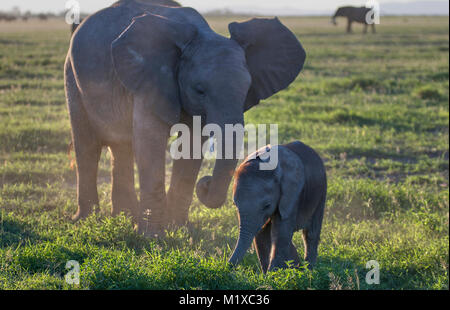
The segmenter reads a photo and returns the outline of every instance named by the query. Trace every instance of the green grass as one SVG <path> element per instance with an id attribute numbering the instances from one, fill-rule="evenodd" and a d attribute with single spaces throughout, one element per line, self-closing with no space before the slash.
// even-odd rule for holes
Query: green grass
<path id="1" fill-rule="evenodd" d="M 70 139 L 70 127 L 65 104 L 62 69 L 69 38 L 68 26 L 52 21 L 48 29 L 41 23 L 37 28 L 15 24 L 0 26 L 0 289 L 358 289 L 448 289 L 449 235 L 449 145 L 449 36 L 448 17 L 383 18 L 376 35 L 362 35 L 356 26 L 354 35 L 345 35 L 343 25 L 335 29 L 325 18 L 286 18 L 282 19 L 299 37 L 308 54 L 304 71 L 288 89 L 263 102 L 246 114 L 246 123 L 279 123 L 279 143 L 301 140 L 317 149 L 326 162 L 329 184 L 328 196 L 317 268 L 311 272 L 303 268 L 276 271 L 264 275 L 260 272 L 255 252 L 250 250 L 239 267 L 232 268 L 225 264 L 233 249 L 238 233 L 236 212 L 230 198 L 221 210 L 208 210 L 195 198 L 190 210 L 190 224 L 157 240 L 146 239 L 135 232 L 130 219 L 123 216 L 111 217 L 109 154 L 105 151 L 102 156 L 99 177 L 100 208 L 98 214 L 76 224 L 69 222 L 76 209 L 75 171 L 71 169 L 67 149 Z M 70 259 L 80 262 L 81 280 L 79 287 L 64 282 L 65 265 Z M 380 285 L 369 285 L 365 283 L 366 264 L 371 259 L 380 263 Z M 218 17 L 210 20 L 213 27 L 223 34 L 231 18 Z M 294 242 L 303 256 L 301 233 L 295 233 Z M 200 175 L 209 173 L 214 163 L 206 160 Z"/>

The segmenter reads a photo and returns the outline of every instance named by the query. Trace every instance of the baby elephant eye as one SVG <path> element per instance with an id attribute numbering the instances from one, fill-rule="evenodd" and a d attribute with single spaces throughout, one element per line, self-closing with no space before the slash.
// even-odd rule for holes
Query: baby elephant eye
<path id="1" fill-rule="evenodd" d="M 272 204 L 267 204 L 264 206 L 264 210 L 266 210 L 270 209 L 271 205 Z"/>
<path id="2" fill-rule="evenodd" d="M 197 84 L 194 88 L 195 91 L 198 95 L 203 96 L 204 96 L 206 92 L 202 86 L 198 85 Z"/>

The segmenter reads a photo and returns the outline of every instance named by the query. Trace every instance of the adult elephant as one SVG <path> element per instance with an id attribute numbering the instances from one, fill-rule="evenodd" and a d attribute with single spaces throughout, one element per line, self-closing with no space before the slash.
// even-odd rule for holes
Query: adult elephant
<path id="1" fill-rule="evenodd" d="M 226 124 L 244 124 L 243 113 L 262 100 L 287 87 L 299 74 L 305 60 L 305 52 L 295 36 L 277 19 L 255 19 L 242 23 L 230 23 L 231 39 L 215 34 L 201 15 L 192 8 L 172 7 L 134 0 L 122 0 L 86 19 L 73 36 L 65 65 L 65 87 L 77 164 L 77 184 L 78 210 L 73 219 L 77 220 L 86 217 L 98 202 L 96 183 L 98 163 L 102 147 L 108 145 L 112 154 L 112 213 L 128 212 L 138 220 L 138 231 L 152 236 L 159 233 L 170 222 L 180 225 L 185 223 L 202 159 L 180 159 L 174 161 L 169 192 L 165 192 L 165 154 L 171 126 L 177 123 L 184 123 L 192 128 L 192 116 L 201 116 L 202 124 L 217 124 L 223 130 Z M 224 203 L 237 159 L 216 159 L 212 177 L 201 178 L 197 191 L 200 201 L 209 207 L 216 208 Z M 140 187 L 140 198 L 138 204 L 134 188 L 134 158 L 137 163 Z"/>
<path id="2" fill-rule="evenodd" d="M 346 17 L 348 22 L 347 25 L 347 33 L 352 33 L 352 23 L 355 22 L 364 24 L 364 33 L 367 33 L 367 29 L 369 24 L 368 22 L 374 13 L 373 8 L 362 7 L 358 7 L 347 6 L 338 8 L 332 18 L 332 23 L 337 26 L 336 17 Z M 375 32 L 375 23 L 372 22 L 371 25 L 373 34 Z"/>

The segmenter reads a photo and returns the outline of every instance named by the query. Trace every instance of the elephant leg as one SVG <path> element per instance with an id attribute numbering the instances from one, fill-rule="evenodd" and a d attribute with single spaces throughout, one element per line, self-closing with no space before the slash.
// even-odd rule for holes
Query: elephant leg
<path id="1" fill-rule="evenodd" d="M 270 262 L 268 270 L 271 271 L 278 268 L 286 268 L 288 261 L 292 260 L 293 255 L 292 246 L 293 226 L 294 224 L 292 223 L 294 219 L 282 220 L 278 214 L 272 220 L 271 238 L 272 242 L 271 254 L 270 258 Z"/>
<path id="2" fill-rule="evenodd" d="M 349 18 L 348 20 L 347 27 L 347 33 L 351 33 L 352 31 L 352 22 Z"/>
<path id="3" fill-rule="evenodd" d="M 110 146 L 112 157 L 112 215 L 115 216 L 122 212 L 123 212 L 136 218 L 138 215 L 138 203 L 134 186 L 134 157 L 131 143 L 125 143 L 121 144 L 115 144 Z"/>
<path id="4" fill-rule="evenodd" d="M 167 208 L 169 220 L 177 227 L 184 225 L 188 222 L 188 218 L 189 208 L 192 202 L 193 194 L 197 178 L 203 159 L 193 159 L 193 130 L 192 117 L 188 116 L 184 116 L 182 120 L 184 122 L 190 127 L 190 135 L 189 139 L 191 155 L 190 153 L 190 159 L 182 159 L 174 160 L 173 163 L 170 187 L 167 196 Z M 208 137 L 200 137 L 200 148 Z"/>
<path id="5" fill-rule="evenodd" d="M 133 147 L 139 175 L 140 189 L 139 213 L 138 232 L 151 237 L 159 236 L 163 233 L 164 229 L 167 224 L 166 213 L 165 170 L 165 160 L 167 143 L 169 135 L 170 126 L 152 113 L 147 106 L 145 102 L 135 99 L 133 115 Z"/>
<path id="6" fill-rule="evenodd" d="M 289 257 L 288 258 L 289 261 L 291 261 L 294 267 L 298 267 L 300 265 L 300 261 L 298 253 L 296 248 L 292 241 L 291 241 Z"/>
<path id="7" fill-rule="evenodd" d="M 364 24 L 363 33 L 366 34 L 368 29 L 368 24 Z"/>
<path id="8" fill-rule="evenodd" d="M 95 132 L 91 126 L 75 81 L 71 67 L 66 64 L 67 68 L 66 73 L 66 79 L 65 86 L 67 102 L 72 130 L 72 142 L 74 147 L 76 160 L 77 186 L 77 193 L 78 209 L 76 213 L 72 218 L 73 222 L 85 218 L 93 211 L 93 207 L 99 203 L 97 188 L 97 179 L 98 163 L 101 155 L 102 145 Z"/>
<path id="9" fill-rule="evenodd" d="M 98 163 L 100 158 L 102 146 L 94 136 L 89 137 L 79 134 L 77 129 L 72 125 L 74 133 L 73 134 L 73 142 L 75 151 L 77 168 L 77 193 L 78 209 L 76 213 L 72 218 L 73 221 L 77 221 L 86 218 L 93 211 L 93 207 L 99 205 L 99 201 L 97 189 L 97 179 Z"/>
<path id="10" fill-rule="evenodd" d="M 310 228 L 303 230 L 303 236 L 305 251 L 305 260 L 309 263 L 308 268 L 311 269 L 313 268 L 316 262 L 318 254 L 318 247 L 320 239 L 320 235 L 323 217 L 324 211 L 325 197 L 321 202 L 318 208 L 314 213 L 312 218 L 312 222 Z"/>
<path id="11" fill-rule="evenodd" d="M 318 235 L 308 230 L 303 230 L 303 236 L 305 251 L 305 260 L 309 263 L 308 268 L 311 269 L 313 268 L 316 262 L 318 250 L 318 246 L 319 242 L 320 239 Z"/>
<path id="12" fill-rule="evenodd" d="M 170 188 L 168 194 L 168 213 L 169 219 L 176 227 L 184 225 L 187 223 L 189 210 L 191 203 L 196 180 L 201 166 L 202 160 L 194 160 L 181 159 L 177 160 L 174 160 L 172 172 Z"/>
<path id="13" fill-rule="evenodd" d="M 372 33 L 375 34 L 376 32 L 375 28 L 375 24 L 374 22 L 371 26 L 372 30 Z"/>
<path id="14" fill-rule="evenodd" d="M 271 221 L 268 221 L 262 229 L 256 236 L 254 240 L 254 244 L 260 262 L 261 268 L 263 273 L 266 273 L 269 266 L 270 260 L 270 256 L 272 244 L 271 237 Z"/>

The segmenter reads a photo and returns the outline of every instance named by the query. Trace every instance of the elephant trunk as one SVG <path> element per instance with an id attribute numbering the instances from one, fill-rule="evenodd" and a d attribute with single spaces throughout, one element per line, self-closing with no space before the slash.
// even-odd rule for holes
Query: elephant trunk
<path id="1" fill-rule="evenodd" d="M 339 8 L 332 17 L 332 21 L 331 19 L 332 24 L 337 25 L 336 18 L 339 17 L 345 16 L 344 15 L 342 11 L 342 8 Z"/>
<path id="2" fill-rule="evenodd" d="M 331 23 L 336 26 L 337 24 L 336 20 L 337 16 L 336 13 L 332 18 Z"/>
<path id="3" fill-rule="evenodd" d="M 251 224 L 247 221 L 240 220 L 240 225 L 239 238 L 237 242 L 233 253 L 230 259 L 229 258 L 229 263 L 235 265 L 239 264 L 248 249 L 251 245 L 254 237 L 258 229 L 256 227 L 258 226 Z"/>
<path id="4" fill-rule="evenodd" d="M 225 159 L 225 153 L 226 147 L 231 147 L 230 145 L 226 145 L 225 140 L 225 124 L 219 125 L 222 130 L 222 159 L 216 159 L 216 161 L 212 176 L 206 176 L 199 180 L 196 187 L 196 193 L 198 198 L 203 204 L 209 208 L 216 209 L 220 207 L 225 203 L 229 186 L 238 161 L 237 157 L 238 153 L 235 151 L 231 159 Z M 233 147 L 236 148 L 242 144 L 241 139 L 237 139 L 236 134 L 233 137 Z M 231 124 L 241 124 L 244 122 L 242 121 L 230 123 Z"/>

